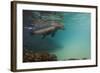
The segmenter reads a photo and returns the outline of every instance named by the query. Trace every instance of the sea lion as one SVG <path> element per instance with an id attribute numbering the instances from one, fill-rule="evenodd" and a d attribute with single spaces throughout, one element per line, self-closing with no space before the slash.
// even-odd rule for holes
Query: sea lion
<path id="1" fill-rule="evenodd" d="M 42 35 L 43 36 L 42 39 L 44 39 L 47 35 L 51 35 L 51 37 L 54 37 L 56 32 L 58 31 L 56 30 L 64 30 L 64 25 L 62 25 L 57 22 L 53 22 L 49 25 L 45 25 L 37 24 L 33 24 L 33 26 L 29 27 L 23 27 L 28 29 L 31 30 L 31 34 L 34 35 Z"/>

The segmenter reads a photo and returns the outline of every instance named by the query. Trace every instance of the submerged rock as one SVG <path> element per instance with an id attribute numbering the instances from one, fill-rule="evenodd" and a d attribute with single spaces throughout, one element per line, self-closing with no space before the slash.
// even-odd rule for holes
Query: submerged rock
<path id="1" fill-rule="evenodd" d="M 47 52 L 37 52 L 25 51 L 23 55 L 23 62 L 34 62 L 47 61 L 57 61 L 57 56 L 55 54 L 51 54 Z"/>

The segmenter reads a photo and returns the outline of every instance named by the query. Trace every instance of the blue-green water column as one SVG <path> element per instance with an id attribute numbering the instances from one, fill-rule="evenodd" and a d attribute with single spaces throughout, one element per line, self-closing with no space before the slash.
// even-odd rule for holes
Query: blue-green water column
<path id="1" fill-rule="evenodd" d="M 71 58 L 77 58 L 79 59 L 86 58 L 90 59 L 91 57 L 90 55 L 91 51 L 90 53 L 91 49 L 91 22 L 90 24 L 91 20 L 90 22 L 91 18 L 91 14 L 90 13 L 86 13 L 72 12 L 65 12 L 64 15 L 64 24 L 65 30 L 63 31 L 59 31 L 53 39 L 53 41 L 55 41 L 61 45 L 63 47 L 61 48 L 60 48 L 52 53 L 55 53 L 56 54 L 59 60 L 65 60 Z"/>

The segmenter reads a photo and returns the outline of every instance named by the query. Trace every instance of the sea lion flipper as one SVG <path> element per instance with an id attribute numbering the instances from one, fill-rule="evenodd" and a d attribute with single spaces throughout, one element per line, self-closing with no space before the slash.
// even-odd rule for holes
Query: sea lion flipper
<path id="1" fill-rule="evenodd" d="M 58 30 L 54 30 L 51 35 L 53 37 L 54 37 L 57 31 Z"/>
<path id="2" fill-rule="evenodd" d="M 43 34 L 42 38 L 43 40 L 46 36 L 47 35 Z"/>
<path id="3" fill-rule="evenodd" d="M 56 32 L 55 31 L 50 35 L 53 37 L 54 37 Z"/>

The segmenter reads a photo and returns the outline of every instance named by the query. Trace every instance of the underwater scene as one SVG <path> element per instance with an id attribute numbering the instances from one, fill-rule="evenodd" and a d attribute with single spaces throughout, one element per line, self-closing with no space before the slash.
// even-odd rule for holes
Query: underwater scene
<path id="1" fill-rule="evenodd" d="M 34 62 L 51 61 L 61 61 L 78 60 L 84 60 L 91 59 L 91 14 L 86 12 L 70 12 L 52 11 L 46 11 L 28 10 L 23 10 L 23 62 Z"/>

